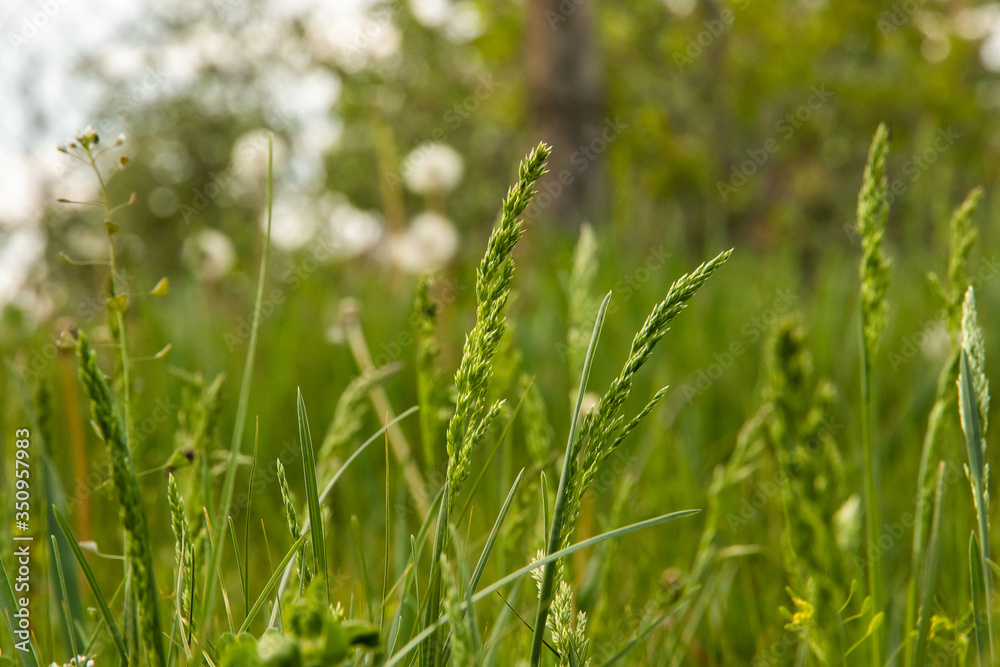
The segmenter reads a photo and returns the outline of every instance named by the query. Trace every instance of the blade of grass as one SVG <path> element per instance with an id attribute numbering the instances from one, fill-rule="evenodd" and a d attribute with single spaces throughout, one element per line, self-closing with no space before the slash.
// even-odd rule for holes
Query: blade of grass
<path id="1" fill-rule="evenodd" d="M 479 583 L 500 532 L 502 526 L 508 514 L 517 489 L 525 472 L 523 467 L 515 480 L 497 517 L 483 550 L 471 576 L 469 585 L 466 592 L 467 602 L 467 611 L 469 619 L 469 624 L 472 631 L 477 631 L 475 620 L 475 610 L 468 598 L 472 595 Z"/>
<path id="2" fill-rule="evenodd" d="M 988 635 L 987 612 L 984 604 L 986 600 L 983 576 L 983 564 L 981 558 L 980 546 L 975 531 L 972 531 L 969 548 L 970 579 L 973 609 L 973 625 L 976 637 L 977 653 L 981 665 L 992 664 L 987 662 L 988 648 Z"/>
<path id="3" fill-rule="evenodd" d="M 122 661 L 127 663 L 128 659 L 127 652 L 124 641 L 113 614 L 92 570 L 77 542 L 67 521 L 58 509 L 54 509 L 55 518 L 91 590 L 100 613 L 103 618 Z"/>
<path id="4" fill-rule="evenodd" d="M 379 632 L 381 637 L 383 630 L 389 573 L 389 568 L 391 533 L 390 498 L 389 453 L 389 446 L 388 437 L 384 440 L 385 464 L 385 510 L 384 557 L 383 561 L 384 563 L 382 587 L 382 603 L 380 604 L 379 623 Z"/>
<path id="5" fill-rule="evenodd" d="M 51 534 L 50 537 L 53 549 L 53 558 L 59 584 L 59 590 L 61 595 L 60 604 L 64 616 L 71 646 L 72 655 L 79 655 L 79 648 L 77 644 L 77 639 L 75 626 L 70 613 L 66 586 L 66 582 L 61 559 L 59 555 L 59 549 L 55 534 Z"/>
<path id="6" fill-rule="evenodd" d="M 966 436 L 966 443 L 969 460 L 969 471 L 974 495 L 979 535 L 978 539 L 979 553 L 977 560 L 980 568 L 980 583 L 983 587 L 982 599 L 984 616 L 977 619 L 977 624 L 985 621 L 985 630 L 988 641 L 989 664 L 994 664 L 993 654 L 992 589 L 992 572 L 987 564 L 991 559 L 988 509 L 988 496 L 984 476 L 985 465 L 983 455 L 983 441 L 978 407 L 975 402 L 977 393 L 973 383 L 968 352 L 963 348 L 961 355 L 959 380 L 962 389 L 959 393 L 962 426 Z"/>
<path id="7" fill-rule="evenodd" d="M 18 610 L 10 583 L 9 578 L 1 559 L 0 561 L 0 602 L 3 606 L 3 610 L 12 638 L 15 627 L 14 622 L 15 615 Z M 29 641 L 30 651 L 17 651 L 23 667 L 39 667 L 39 659 L 33 642 Z"/>
<path id="8" fill-rule="evenodd" d="M 271 576 L 258 598 L 248 613 L 246 618 L 236 634 L 246 632 L 251 622 L 265 602 L 267 598 L 280 580 L 282 572 L 287 565 L 291 563 L 299 547 L 303 544 L 309 533 L 303 531 L 303 534 L 295 541 Z"/>
<path id="9" fill-rule="evenodd" d="M 631 524 L 582 541 L 543 557 L 498 580 L 470 597 L 469 602 L 463 603 L 463 607 L 470 602 L 474 604 L 534 570 L 591 546 L 629 534 L 666 523 L 673 520 L 697 514 L 701 510 L 682 510 Z M 417 635 L 386 662 L 384 667 L 393 667 L 448 621 L 445 616 L 441 616 Z"/>
<path id="10" fill-rule="evenodd" d="M 244 559 L 248 554 L 241 555 L 239 547 L 236 528 L 233 519 L 229 515 L 228 520 L 229 531 L 236 561 L 241 590 L 244 600 L 244 614 L 248 609 L 249 605 L 248 598 L 248 592 L 246 586 L 247 579 L 245 574 L 243 557 Z"/>
<path id="11" fill-rule="evenodd" d="M 522 467 L 514 482 L 498 515 L 478 562 L 474 569 L 468 588 L 470 594 L 475 591 L 480 581 L 490 555 L 494 547 L 502 526 L 508 514 L 517 490 L 525 471 Z"/>
<path id="12" fill-rule="evenodd" d="M 333 476 L 319 495 L 320 504 L 324 501 L 341 477 L 355 460 L 371 445 L 386 433 L 388 428 L 416 412 L 419 408 L 414 406 L 396 417 L 383 427 L 356 449 L 352 455 L 348 458 Z M 283 596 L 292 572 L 292 567 L 290 563 L 283 574 L 278 590 L 278 599 Z M 301 529 L 304 532 L 309 530 L 312 525 L 308 516 Z M 272 614 L 270 621 L 270 626 L 274 627 L 277 620 L 277 614 L 276 610 Z M 426 517 L 423 525 L 425 530 L 429 523 Z M 428 516 L 433 516 L 433 510 Z"/>
<path id="13" fill-rule="evenodd" d="M 216 514 L 216 525 L 221 525 L 224 517 L 228 516 L 234 494 L 237 469 L 236 461 L 240 453 L 248 406 L 264 295 L 271 235 L 273 200 L 273 136 L 268 137 L 268 166 L 266 196 L 267 221 L 263 244 L 258 281 L 247 353 L 241 385 L 229 454 L 230 463 L 225 478 L 222 498 Z M 217 548 L 211 548 L 208 569 L 202 596 L 203 602 L 198 625 L 199 629 L 193 652 L 201 663 L 201 647 L 210 629 L 216 593 L 214 583 L 221 567 L 223 547 L 221 542 Z"/>
<path id="14" fill-rule="evenodd" d="M 918 665 L 926 664 L 924 659 L 928 639 L 934 598 L 941 556 L 941 540 L 940 529 L 942 505 L 944 493 L 944 479 L 945 465 L 943 461 L 939 463 L 929 547 L 930 551 L 925 571 L 923 596 L 919 616 L 918 632 L 913 664 Z"/>
<path id="15" fill-rule="evenodd" d="M 243 579 L 244 605 L 244 613 L 248 613 L 249 607 L 249 555 L 250 547 L 249 538 L 251 518 L 251 510 L 253 494 L 253 488 L 258 458 L 259 438 L 259 415 L 255 420 L 255 429 L 254 446 L 248 485 L 247 496 L 247 505 L 245 511 L 246 518 L 245 522 L 244 543 L 244 557 L 242 569 Z"/>
<path id="16" fill-rule="evenodd" d="M 863 462 L 863 482 L 864 490 L 866 535 L 869 558 L 867 563 L 869 591 L 876 612 L 884 610 L 884 582 L 883 565 L 880 558 L 871 556 L 878 548 L 879 533 L 881 529 L 880 510 L 875 478 L 875 461 L 872 443 L 871 426 L 872 399 L 871 394 L 871 360 L 865 336 L 865 314 L 862 308 L 860 317 L 861 351 L 861 415 Z M 881 667 L 883 651 L 882 634 L 876 627 L 870 634 L 872 641 L 872 667 Z"/>
<path id="17" fill-rule="evenodd" d="M 332 604 L 328 575 L 322 515 L 320 504 L 315 462 L 315 454 L 304 401 L 301 390 L 297 391 L 297 403 L 298 423 L 308 510 L 308 515 L 312 537 L 311 541 L 314 560 L 314 571 L 322 578 L 328 604 Z"/>
<path id="18" fill-rule="evenodd" d="M 313 448 L 312 439 L 312 434 L 309 430 L 309 418 L 306 414 L 306 404 L 300 388 L 295 399 L 299 417 L 299 441 L 302 446 L 302 473 L 305 479 L 306 487 L 306 503 L 309 508 L 309 522 L 312 535 L 313 559 L 313 570 L 319 576 L 323 578 L 323 585 L 326 590 L 326 600 L 328 604 L 334 604 L 330 595 L 330 579 L 326 567 L 326 542 L 323 536 L 323 511 L 320 507 L 319 492 L 319 483 L 316 479 L 316 453 Z"/>
<path id="19" fill-rule="evenodd" d="M 369 620 L 374 619 L 373 597 L 371 589 L 370 580 L 365 552 L 362 541 L 360 522 L 357 515 L 351 515 L 351 529 L 355 556 L 358 566 L 358 575 L 362 596 L 362 605 Z"/>
<path id="20" fill-rule="evenodd" d="M 571 421 L 567 444 L 545 553 L 550 554 L 558 550 L 562 536 L 562 525 L 569 489 L 572 460 L 574 456 L 573 448 L 579 426 L 582 405 L 598 343 L 612 295 L 609 291 L 600 305 L 585 358 Z M 536 614 L 530 661 L 531 667 L 538 667 L 548 612 L 551 604 L 555 574 L 555 561 L 543 569 Z"/>

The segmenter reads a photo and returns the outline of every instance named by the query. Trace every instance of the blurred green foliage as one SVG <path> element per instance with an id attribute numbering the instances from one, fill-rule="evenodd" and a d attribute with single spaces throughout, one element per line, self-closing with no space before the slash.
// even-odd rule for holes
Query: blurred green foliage
<path id="1" fill-rule="evenodd" d="M 610 199 L 594 227 L 598 243 L 595 291 L 615 290 L 592 381 L 603 387 L 627 356 L 630 337 L 675 277 L 721 249 L 736 246 L 734 257 L 668 334 L 662 353 L 635 380 L 636 407 L 666 383 L 674 389 L 626 446 L 625 468 L 639 477 L 621 522 L 683 508 L 704 507 L 713 469 L 730 457 L 738 430 L 764 399 L 786 390 L 787 422 L 759 463 L 763 472 L 742 482 L 741 498 L 749 501 L 763 480 L 802 457 L 797 449 L 776 450 L 797 429 L 813 429 L 816 409 L 838 427 L 824 436 L 825 456 L 841 465 L 827 493 L 860 493 L 857 354 L 857 241 L 853 232 L 855 202 L 868 141 L 881 120 L 891 127 L 889 253 L 893 258 L 888 323 L 873 380 L 880 412 L 874 416 L 885 520 L 894 526 L 913 508 L 919 453 L 939 369 L 948 354 L 944 318 L 925 273 L 946 271 L 949 214 L 971 188 L 982 183 L 986 193 L 973 220 L 981 232 L 970 263 L 985 330 L 988 361 L 1000 359 L 1000 331 L 990 331 L 1000 304 L 996 185 L 1000 148 L 1000 78 L 980 62 L 984 34 L 969 38 L 980 3 L 964 1 L 705 0 L 691 3 L 638 0 L 592 6 L 607 91 L 607 118 L 621 128 L 604 152 Z M 137 363 L 133 421 L 150 427 L 134 452 L 153 526 L 169 522 L 165 472 L 154 472 L 174 451 L 183 384 L 171 370 L 227 376 L 220 424 L 231 424 L 249 325 L 264 199 L 257 152 L 238 141 L 259 127 L 273 130 L 287 157 L 277 167 L 276 202 L 296 194 L 318 205 L 306 213 L 327 224 L 324 196 L 382 216 L 389 234 L 425 208 L 446 214 L 460 233 L 461 247 L 435 291 L 440 362 L 451 374 L 472 320 L 474 269 L 517 159 L 534 141 L 524 74 L 525 1 L 475 0 L 482 33 L 465 41 L 418 20 L 405 2 L 373 3 L 365 31 L 347 32 L 339 50 L 318 48 L 317 19 L 308 13 L 266 16 L 263 3 L 152 6 L 138 29 L 121 40 L 147 44 L 151 71 L 165 72 L 167 47 L 225 34 L 229 58 L 204 57 L 187 84 L 153 81 L 147 94 L 135 95 L 136 81 L 113 79 L 96 60 L 80 67 L 108 88 L 100 118 L 125 131 L 130 164 L 110 185 L 114 202 L 137 193 L 137 204 L 121 211 L 120 256 L 127 291 L 139 294 L 169 276 L 169 296 L 131 299 L 128 315 L 131 352 L 140 358 L 172 344 L 168 358 Z M 295 387 L 309 397 L 322 430 L 358 369 L 338 327 L 342 299 L 356 298 L 372 357 L 405 364 L 384 386 L 397 413 L 416 402 L 416 348 L 411 316 L 417 280 L 386 260 L 385 239 L 360 256 L 327 261 L 316 243 L 274 254 L 250 409 L 259 419 L 261 460 L 296 452 Z M 82 397 L 60 373 L 69 361 L 51 342 L 64 328 L 102 329 L 106 266 L 70 266 L 57 256 L 100 258 L 101 221 L 86 208 L 54 206 L 43 214 L 48 243 L 44 289 L 55 305 L 41 323 L 10 307 L 0 323 L 0 355 L 54 386 L 54 442 L 75 438 L 67 412 L 87 413 Z M 682 646 L 686 664 L 742 664 L 783 641 L 781 606 L 792 607 L 783 560 L 798 559 L 801 572 L 816 569 L 808 544 L 782 545 L 783 497 L 776 493 L 748 517 L 718 527 L 724 545 L 761 545 L 719 588 L 703 627 Z M 534 216 L 518 253 L 510 320 L 508 399 L 517 403 L 520 373 L 534 377 L 557 441 L 565 436 L 576 379 L 560 350 L 570 325 L 566 289 L 579 220 L 555 220 L 543 210 Z M 608 656 L 611 639 L 638 624 L 645 600 L 669 598 L 690 569 L 704 526 L 698 518 L 627 539 L 629 568 L 611 568 L 594 628 L 594 656 Z M 366 552 L 383 554 L 384 459 L 373 452 L 357 462 L 359 483 L 342 486 L 331 499 L 334 599 L 347 600 L 359 591 L 348 531 L 350 515 L 360 516 Z M 425 141 L 448 143 L 464 157 L 464 175 L 456 190 L 437 200 L 414 195 L 398 183 L 405 155 Z M 478 493 L 473 522 L 484 535 L 517 470 L 534 460 L 517 425 Z M 812 358 L 799 386 L 775 387 L 765 353 L 775 325 L 794 310 L 804 329 L 783 329 Z M 75 479 L 70 456 L 57 459 L 68 496 L 100 516 L 114 510 L 97 441 L 88 433 L 91 476 Z M 333 103 L 310 112 L 336 137 L 325 147 L 278 82 L 316 75 L 336 83 Z M 233 241 L 236 262 L 226 274 L 207 280 L 185 256 L 184 244 L 205 228 L 221 231 Z M 972 515 L 967 493 L 947 493 L 943 563 L 964 563 Z M 270 551 L 251 554 L 259 569 L 283 554 L 284 510 L 276 484 L 268 484 L 253 504 L 267 525 Z M 898 598 L 908 572 L 910 533 L 884 552 L 890 597 Z M 938 587 L 948 618 L 967 613 L 968 581 L 964 574 L 945 577 Z M 416 531 L 397 468 L 390 465 L 396 540 Z M 955 411 L 948 415 L 941 455 L 952 468 L 965 460 Z M 120 552 L 118 527 L 97 522 L 91 536 L 105 553 Z M 593 508 L 609 505 L 623 476 L 598 477 Z M 504 557 L 519 566 L 544 542 L 538 530 Z M 0 419 L 6 434 L 23 421 L 17 401 L 6 399 Z M 399 42 L 385 57 L 370 57 L 366 37 L 375 44 Z M 174 545 L 164 533 L 158 558 L 169 563 Z M 365 434 L 375 431 L 384 416 L 367 411 Z M 826 518 L 835 509 L 819 494 L 816 515 Z M 419 441 L 419 423 L 403 422 L 412 442 Z M 653 633 L 652 648 L 673 630 L 666 626 Z M 898 627 L 889 631 L 890 646 L 901 641 Z M 294 156 L 315 156 L 305 167 Z"/>

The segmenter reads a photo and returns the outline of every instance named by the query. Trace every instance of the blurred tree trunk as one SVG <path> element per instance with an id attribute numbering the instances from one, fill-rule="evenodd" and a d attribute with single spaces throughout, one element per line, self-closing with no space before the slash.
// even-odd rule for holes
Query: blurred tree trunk
<path id="1" fill-rule="evenodd" d="M 604 83 L 590 0 L 528 0 L 526 51 L 526 68 L 534 133 L 553 147 L 549 173 L 539 186 L 540 195 L 536 199 L 536 204 L 546 209 L 545 215 L 557 217 L 562 224 L 574 228 L 585 222 L 599 222 L 606 210 L 606 179 L 604 161 L 609 141 L 601 133 L 612 134 L 606 128 Z"/>

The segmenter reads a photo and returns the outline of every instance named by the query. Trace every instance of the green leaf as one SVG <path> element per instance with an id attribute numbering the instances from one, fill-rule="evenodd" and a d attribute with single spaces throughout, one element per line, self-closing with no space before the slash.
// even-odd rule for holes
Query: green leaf
<path id="1" fill-rule="evenodd" d="M 128 302 L 128 296 L 125 294 L 120 294 L 106 299 L 107 306 L 113 311 L 123 313 L 127 310 Z"/>
<path id="2" fill-rule="evenodd" d="M 128 663 L 128 652 L 125 648 L 125 642 L 120 631 L 106 599 L 89 564 L 73 534 L 73 530 L 69 527 L 69 523 L 58 509 L 53 508 L 56 519 L 76 560 L 94 596 L 94 600 L 97 604 L 97 608 L 108 627 L 108 631 L 122 661 Z"/>
<path id="3" fill-rule="evenodd" d="M 161 278 L 151 291 L 149 295 L 156 296 L 166 296 L 169 292 L 169 279 L 165 277 Z"/>
<path id="4" fill-rule="evenodd" d="M 248 613 L 239 631 L 240 633 L 245 632 L 271 592 L 278 583 L 286 566 L 292 561 L 298 549 L 304 542 L 309 533 L 303 533 L 293 544 L 275 570 L 254 604 Z"/>
<path id="5" fill-rule="evenodd" d="M 919 618 L 917 639 L 913 664 L 923 666 L 932 615 L 932 610 L 941 557 L 941 540 L 940 529 L 942 505 L 944 494 L 944 479 L 945 465 L 943 461 L 939 463 L 933 515 L 930 537 L 930 552 L 924 575 L 924 587 Z"/>
<path id="6" fill-rule="evenodd" d="M 262 663 L 259 657 L 257 641 L 250 635 L 242 634 L 237 637 L 229 633 L 225 633 L 219 643 L 220 658 L 219 667 L 260 667 Z"/>
<path id="7" fill-rule="evenodd" d="M 297 407 L 299 434 L 300 440 L 309 519 L 312 536 L 312 550 L 314 558 L 314 570 L 323 581 L 326 588 L 326 596 L 328 603 L 332 602 L 329 588 L 322 514 L 320 504 L 316 471 L 315 454 L 303 397 L 299 389 L 297 395 Z"/>
<path id="8" fill-rule="evenodd" d="M 988 633 L 987 612 L 985 607 L 986 597 L 983 575 L 983 569 L 979 543 L 976 535 L 973 530 L 970 537 L 969 554 L 970 581 L 973 607 L 973 625 L 976 638 L 978 653 L 982 664 L 987 664 L 988 647 Z"/>
<path id="9" fill-rule="evenodd" d="M 1 560 L 0 561 L 0 603 L 6 621 L 13 637 L 15 615 L 19 608 L 15 601 L 13 590 L 9 578 Z M 39 661 L 33 641 L 29 645 L 30 651 L 16 651 L 24 667 L 39 667 Z M 20 638 L 15 638 L 16 642 Z"/>

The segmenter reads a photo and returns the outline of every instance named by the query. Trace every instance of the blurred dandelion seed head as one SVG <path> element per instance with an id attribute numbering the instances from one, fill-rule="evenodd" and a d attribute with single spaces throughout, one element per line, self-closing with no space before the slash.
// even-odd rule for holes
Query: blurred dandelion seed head
<path id="1" fill-rule="evenodd" d="M 403 162 L 402 175 L 407 188 L 414 193 L 419 195 L 446 194 L 455 188 L 461 180 L 464 170 L 464 160 L 454 148 L 442 143 L 426 143 L 413 150 Z"/>
<path id="2" fill-rule="evenodd" d="M 407 273 L 420 274 L 440 267 L 448 263 L 454 256 L 457 251 L 459 242 L 458 233 L 450 220 L 436 213 L 426 212 L 417 216 L 405 232 L 390 237 L 388 248 L 389 260 L 395 267 Z"/>
<path id="3" fill-rule="evenodd" d="M 232 268 L 235 262 L 236 256 L 233 244 L 227 235 L 217 230 L 208 228 L 201 230 L 187 238 L 182 249 L 182 259 L 189 269 L 204 282 L 215 282 L 227 274 Z"/>

